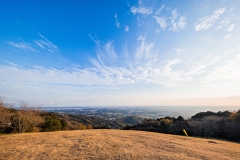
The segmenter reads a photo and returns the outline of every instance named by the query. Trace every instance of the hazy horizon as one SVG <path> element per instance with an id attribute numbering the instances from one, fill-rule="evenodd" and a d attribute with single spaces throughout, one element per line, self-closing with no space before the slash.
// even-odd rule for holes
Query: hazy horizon
<path id="1" fill-rule="evenodd" d="M 185 118 L 189 118 L 200 112 L 205 112 L 209 111 L 214 112 L 235 111 L 236 111 L 240 110 L 240 107 L 198 107 L 194 106 L 190 107 L 186 107 L 160 106 L 156 107 L 152 106 L 119 106 L 68 106 L 60 107 L 54 106 L 56 107 L 42 107 L 43 110 L 64 113 L 71 110 L 71 113 L 81 114 L 85 114 L 83 112 L 79 113 L 79 110 L 83 111 L 84 110 L 88 111 L 94 110 L 99 112 L 103 109 L 109 109 L 111 113 L 111 111 L 116 111 L 120 113 L 123 111 L 128 113 L 132 116 L 146 117 L 155 119 L 160 118 L 167 117 L 165 116 L 175 117 L 182 116 Z M 136 113 L 140 113 L 141 114 L 136 114 Z M 130 112 L 134 111 L 134 113 Z M 151 114 L 148 113 L 150 112 Z"/>
<path id="2" fill-rule="evenodd" d="M 240 107 L 240 33 L 238 29 L 240 25 L 240 4 L 238 0 L 193 0 L 179 1 L 153 0 L 113 1 L 109 0 L 101 1 L 96 0 L 67 2 L 61 1 L 42 1 L 38 2 L 28 0 L 26 1 L 0 1 L 0 8 L 0 96 L 4 96 L 13 102 L 25 101 L 29 103 L 45 106 L 152 106 L 187 106 L 224 107 L 228 108 L 235 107 Z"/>

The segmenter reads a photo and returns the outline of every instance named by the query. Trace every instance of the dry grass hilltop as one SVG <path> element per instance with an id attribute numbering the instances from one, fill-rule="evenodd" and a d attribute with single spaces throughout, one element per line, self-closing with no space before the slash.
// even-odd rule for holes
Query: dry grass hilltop
<path id="1" fill-rule="evenodd" d="M 134 159 L 138 160 L 143 159 L 176 159 L 180 160 L 193 159 L 240 159 L 240 144 L 236 143 L 218 140 L 207 139 L 179 136 L 173 135 L 139 131 L 113 130 L 79 130 L 77 131 L 61 131 L 55 132 L 33 133 L 28 133 L 4 135 L 0 135 L 0 160 L 10 159 L 17 160 L 27 159 L 29 160 L 34 159 L 38 160 L 47 159 L 105 159 Z"/>

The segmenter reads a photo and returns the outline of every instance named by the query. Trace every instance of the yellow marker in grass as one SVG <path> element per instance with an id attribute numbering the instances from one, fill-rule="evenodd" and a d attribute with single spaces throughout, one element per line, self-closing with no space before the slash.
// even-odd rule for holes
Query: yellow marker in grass
<path id="1" fill-rule="evenodd" d="M 185 129 L 183 129 L 183 133 L 184 132 L 187 137 L 188 135 Z"/>

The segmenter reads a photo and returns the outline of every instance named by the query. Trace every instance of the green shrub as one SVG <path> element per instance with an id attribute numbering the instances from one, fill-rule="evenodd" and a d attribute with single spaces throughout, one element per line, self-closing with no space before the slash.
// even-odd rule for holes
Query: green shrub
<path id="1" fill-rule="evenodd" d="M 46 119 L 46 120 L 43 126 L 43 131 L 48 132 L 53 131 L 57 131 L 62 129 L 62 127 L 61 120 L 58 119 L 53 117 L 49 117 L 47 118 Z"/>

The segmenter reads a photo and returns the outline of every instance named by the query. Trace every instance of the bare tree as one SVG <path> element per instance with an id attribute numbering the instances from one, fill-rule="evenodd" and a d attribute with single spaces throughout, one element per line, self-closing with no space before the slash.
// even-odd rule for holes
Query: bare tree
<path id="1" fill-rule="evenodd" d="M 29 131 L 34 127 L 38 125 L 39 123 L 43 122 L 43 119 L 39 116 L 40 112 L 40 107 L 37 108 L 31 107 L 26 103 L 25 102 L 21 102 L 20 105 L 20 110 L 11 117 L 11 120 L 14 131 L 20 133 L 24 132 Z"/>
<path id="2" fill-rule="evenodd" d="M 234 111 L 236 112 L 232 112 L 231 116 L 230 114 L 230 119 L 235 122 L 238 123 L 240 123 L 240 109 L 238 112 Z"/>
<path id="3" fill-rule="evenodd" d="M 212 116 L 206 116 L 208 117 L 203 117 L 202 120 L 202 126 L 204 134 L 204 135 L 206 138 L 211 137 L 217 137 L 221 129 L 221 121 L 223 121 L 223 118 L 222 117 Z"/>
<path id="4" fill-rule="evenodd" d="M 11 120 L 10 119 L 13 114 L 14 109 L 13 108 L 12 109 L 13 105 L 12 103 L 6 103 L 4 102 L 5 98 L 0 96 L 0 131 L 1 133 L 5 131 L 8 128 L 10 128 L 11 122 Z"/>
<path id="5" fill-rule="evenodd" d="M 203 136 L 207 138 L 210 137 L 217 137 L 221 130 L 221 123 L 223 120 L 223 118 L 222 117 L 212 116 L 207 116 L 200 119 L 192 119 L 188 121 L 188 125 L 189 125 L 193 134 L 199 136 Z"/>
<path id="6" fill-rule="evenodd" d="M 232 140 L 235 139 L 239 139 L 240 137 L 240 123 L 237 123 L 232 121 L 228 121 L 226 122 L 225 123 L 225 124 L 223 128 L 223 134 L 224 134 L 223 136 L 227 138 Z"/>
<path id="7" fill-rule="evenodd" d="M 199 119 L 189 119 L 191 120 L 187 120 L 189 121 L 187 122 L 189 126 L 192 133 L 197 136 L 202 136 L 202 130 L 203 130 L 201 122 Z"/>

